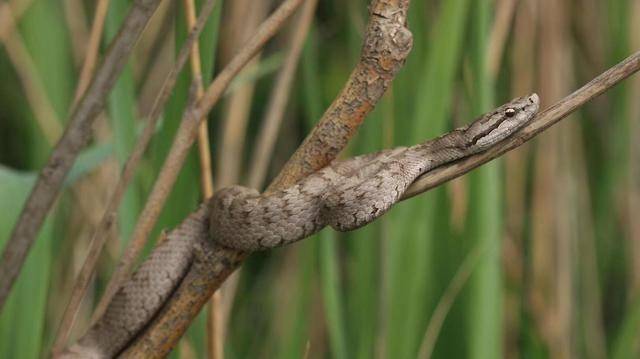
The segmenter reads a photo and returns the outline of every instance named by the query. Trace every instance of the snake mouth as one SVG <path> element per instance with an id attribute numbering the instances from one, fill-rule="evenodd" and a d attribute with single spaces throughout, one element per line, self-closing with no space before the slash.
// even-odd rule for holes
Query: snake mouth
<path id="1" fill-rule="evenodd" d="M 537 93 L 533 93 L 528 97 L 528 101 L 535 107 L 535 111 L 537 111 L 539 109 L 540 103 L 540 99 Z"/>
<path id="2" fill-rule="evenodd" d="M 529 101 L 532 103 L 539 104 L 539 97 L 537 93 L 534 93 L 529 96 Z"/>

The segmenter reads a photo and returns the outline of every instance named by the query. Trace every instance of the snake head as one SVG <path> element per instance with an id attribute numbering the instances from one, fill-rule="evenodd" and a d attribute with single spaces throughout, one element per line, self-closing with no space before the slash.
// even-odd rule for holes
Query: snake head
<path id="1" fill-rule="evenodd" d="M 534 93 L 528 96 L 516 98 L 508 102 L 489 113 L 484 115 L 472 123 L 464 130 L 466 141 L 466 146 L 475 148 L 479 151 L 485 150 L 494 144 L 501 141 L 509 136 L 525 125 L 535 116 L 538 111 L 540 103 L 538 95 Z"/>

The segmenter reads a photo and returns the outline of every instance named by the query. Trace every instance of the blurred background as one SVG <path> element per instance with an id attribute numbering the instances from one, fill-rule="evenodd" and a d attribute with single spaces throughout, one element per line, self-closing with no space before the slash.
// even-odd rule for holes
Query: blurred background
<path id="1" fill-rule="evenodd" d="M 459 179 L 400 204 L 377 222 L 345 235 L 330 230 L 286 248 L 254 254 L 224 286 L 221 309 L 225 322 L 224 350 L 227 358 L 410 358 L 419 357 L 457 358 L 637 358 L 640 354 L 640 84 L 637 74 L 526 145 Z M 342 155 L 346 156 L 420 142 L 463 124 L 511 98 L 537 91 L 546 107 L 640 48 L 640 0 L 421 0 L 410 4 L 409 25 L 414 37 L 414 48 L 399 76 Z M 133 148 L 156 94 L 187 32 L 182 1 L 164 1 L 136 48 L 94 130 L 94 141 L 83 151 L 39 237 L 0 318 L 0 358 L 35 358 L 47 356 L 92 234 L 103 213 L 121 167 Z M 340 90 L 358 59 L 368 14 L 368 0 L 324 0 L 303 5 L 315 8 L 311 19 L 296 16 L 232 84 L 223 100 L 208 117 L 215 188 L 239 182 L 264 189 Z M 96 21 L 104 21 L 100 55 L 117 31 L 132 1 L 122 0 L 13 0 L 0 3 L 0 243 L 5 242 L 35 179 L 67 120 L 90 42 L 90 32 Z M 143 161 L 120 207 L 118 221 L 98 265 L 98 273 L 84 301 L 72 337 L 84 332 L 96 303 L 126 243 L 170 145 L 189 93 L 190 71 L 185 68 Z M 203 78 L 207 84 L 280 1 L 220 0 L 200 39 Z M 197 149 L 193 149 L 152 237 L 180 222 L 202 199 Z M 171 356 L 198 359 L 206 356 L 206 317 L 202 314 Z M 272 151 L 256 150 L 268 118 L 283 120 Z M 288 71 L 294 77 L 289 89 L 276 80 Z M 280 113 L 271 104 L 276 92 L 285 99 Z"/>

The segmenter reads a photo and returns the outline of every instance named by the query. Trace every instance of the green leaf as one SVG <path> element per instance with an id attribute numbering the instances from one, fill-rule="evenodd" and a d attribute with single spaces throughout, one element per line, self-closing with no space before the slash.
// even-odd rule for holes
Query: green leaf
<path id="1" fill-rule="evenodd" d="M 31 249 L 25 263 L 0 316 L 0 358 L 41 358 L 42 352 L 46 315 L 46 306 L 52 260 L 51 253 L 53 239 L 51 220 L 46 220 L 41 230 L 36 242 Z M 25 201 L 35 181 L 35 175 L 17 172 L 0 166 L 0 234 L 0 247 L 4 247 L 19 213 L 19 209 Z"/>

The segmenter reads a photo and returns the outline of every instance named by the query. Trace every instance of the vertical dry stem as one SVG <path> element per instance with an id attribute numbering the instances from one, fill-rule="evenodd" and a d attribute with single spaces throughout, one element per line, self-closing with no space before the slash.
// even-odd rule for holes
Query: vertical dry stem
<path id="1" fill-rule="evenodd" d="M 205 93 L 203 98 L 193 106 L 189 106 L 185 111 L 170 151 L 160 172 L 134 230 L 130 243 L 117 266 L 104 294 L 96 310 L 96 316 L 101 316 L 113 296 L 128 277 L 132 270 L 134 262 L 145 244 L 149 234 L 156 222 L 161 210 L 183 164 L 187 154 L 194 141 L 203 116 L 210 111 L 220 98 L 231 81 L 246 64 L 280 28 L 284 22 L 295 10 L 302 0 L 287 0 L 260 26 L 256 33 L 245 46 L 212 82 Z"/>
<path id="2" fill-rule="evenodd" d="M 66 176 L 80 151 L 84 148 L 90 139 L 92 126 L 99 113 L 103 110 L 107 96 L 115 83 L 128 58 L 130 53 L 148 21 L 159 4 L 161 0 L 135 0 L 118 34 L 114 39 L 100 67 L 97 71 L 86 93 L 71 116 L 68 125 L 41 172 L 22 210 L 10 237 L 5 246 L 0 265 L 0 311 L 3 306 L 16 278 L 20 272 L 30 248 L 33 244 L 47 214 L 57 197 Z"/>
<path id="3" fill-rule="evenodd" d="M 104 28 L 105 21 L 109 4 L 109 0 L 98 0 L 94 14 L 94 17 L 87 47 L 87 51 L 84 59 L 76 90 L 72 107 L 74 108 L 88 87 L 96 65 L 98 61 L 100 42 Z"/>
<path id="4" fill-rule="evenodd" d="M 267 109 L 250 162 L 250 171 L 248 183 L 249 187 L 260 190 L 263 185 L 266 176 L 269 163 L 288 101 L 298 63 L 315 11 L 317 0 L 307 0 L 302 10 L 296 25 L 292 30 L 291 43 L 290 48 L 282 68 L 275 81 L 274 88 Z"/>
<path id="5" fill-rule="evenodd" d="M 341 93 L 312 133 L 298 151 L 297 161 L 282 171 L 292 170 L 296 173 L 282 173 L 281 180 L 271 186 L 275 189 L 288 187 L 288 181 L 295 181 L 308 174 L 304 171 L 313 171 L 314 166 L 322 166 L 323 162 L 329 160 L 339 152 L 353 134 L 360 122 L 380 98 L 397 72 L 402 67 L 411 47 L 411 35 L 405 26 L 409 0 L 374 0 L 370 8 L 371 15 L 361 59 Z M 191 321 L 206 302 L 211 293 L 215 291 L 231 272 L 237 268 L 248 254 L 213 245 L 207 253 L 200 253 L 186 277 L 164 308 L 145 331 L 123 354 L 127 357 L 160 357 L 166 355 L 182 335 Z M 327 141 L 332 141 L 330 150 L 326 152 Z M 350 131 L 339 131 L 338 128 L 350 128 Z M 327 137 L 330 133 L 337 134 L 334 138 Z M 304 169 L 297 167 L 306 162 Z M 205 244 L 207 234 L 203 233 Z M 355 122 L 350 115 L 357 117 Z"/>
<path id="6" fill-rule="evenodd" d="M 209 306 L 207 321 L 207 331 L 206 340 L 208 357 L 211 359 L 222 359 L 224 351 L 223 346 L 222 327 L 220 317 L 220 294 L 217 290 L 212 296 Z M 201 188 L 204 200 L 206 200 L 213 196 L 213 182 L 209 138 L 207 120 L 205 115 L 199 127 L 197 140 L 200 166 L 201 182 Z M 192 79 L 196 87 L 196 101 L 200 101 L 204 94 L 204 90 L 199 42 L 195 41 L 191 47 L 190 60 Z M 196 12 L 194 0 L 184 0 L 184 3 L 187 27 L 192 30 L 196 23 Z"/>
<path id="7" fill-rule="evenodd" d="M 108 236 L 110 230 L 116 219 L 116 213 L 123 196 L 152 137 L 160 114 L 176 82 L 178 74 L 188 59 L 190 44 L 196 40 L 213 8 L 214 0 L 209 0 L 203 7 L 201 15 L 195 27 L 190 34 L 179 54 L 176 63 L 167 76 L 163 85 L 157 96 L 144 130 L 137 142 L 132 153 L 125 164 L 120 178 L 110 198 L 102 218 L 94 231 L 86 258 L 76 280 L 68 303 L 62 318 L 53 352 L 57 353 L 63 348 L 67 341 L 82 300 L 95 270 L 96 265 Z"/>

